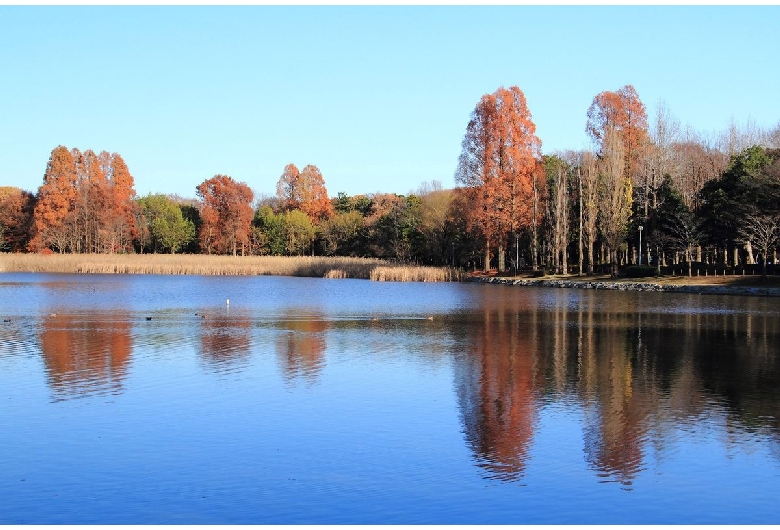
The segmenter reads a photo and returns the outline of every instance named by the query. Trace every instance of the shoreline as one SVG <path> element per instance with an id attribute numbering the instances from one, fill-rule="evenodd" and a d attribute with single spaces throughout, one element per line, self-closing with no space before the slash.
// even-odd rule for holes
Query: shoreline
<path id="1" fill-rule="evenodd" d="M 364 279 L 376 281 L 431 282 L 460 282 L 554 288 L 571 288 L 607 290 L 780 297 L 780 276 L 769 276 L 762 281 L 759 275 L 737 276 L 665 276 L 650 278 L 612 278 L 608 275 L 558 275 L 541 277 L 488 275 L 448 268 L 398 264 L 369 258 L 330 257 L 235 256 L 147 254 L 118 255 L 80 254 L 49 255 L 0 253 L 0 274 L 16 272 L 41 273 L 102 274 L 222 275 L 258 275 Z"/>
<path id="2" fill-rule="evenodd" d="M 583 276 L 574 278 L 528 278 L 489 276 L 472 276 L 466 281 L 477 283 L 524 286 L 529 287 L 564 288 L 629 291 L 698 294 L 719 294 L 747 296 L 780 297 L 780 281 L 774 278 L 768 281 L 766 285 L 757 285 L 759 277 L 739 277 L 722 277 L 720 282 L 702 277 L 681 277 L 663 278 L 656 281 L 647 281 L 643 279 L 614 278 L 594 276 Z"/>

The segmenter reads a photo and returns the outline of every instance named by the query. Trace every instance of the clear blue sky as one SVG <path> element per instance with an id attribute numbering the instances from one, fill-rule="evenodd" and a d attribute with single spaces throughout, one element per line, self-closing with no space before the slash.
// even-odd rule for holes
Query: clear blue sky
<path id="1" fill-rule="evenodd" d="M 331 195 L 388 192 L 407 194 L 425 181 L 438 180 L 450 188 L 469 114 L 482 95 L 515 84 L 524 91 L 545 153 L 589 146 L 584 130 L 587 109 L 596 93 L 633 83 L 650 116 L 661 98 L 677 119 L 705 133 L 725 128 L 731 118 L 742 124 L 749 118 L 764 128 L 780 123 L 780 6 L 722 7 L 524 6 L 485 7 L 351 6 L 130 7 L 0 6 L 0 184 L 36 191 L 51 151 L 56 145 L 121 153 L 135 178 L 138 195 L 159 192 L 195 197 L 195 185 L 221 172 L 246 183 L 257 193 L 272 194 L 286 163 L 318 165 Z"/>

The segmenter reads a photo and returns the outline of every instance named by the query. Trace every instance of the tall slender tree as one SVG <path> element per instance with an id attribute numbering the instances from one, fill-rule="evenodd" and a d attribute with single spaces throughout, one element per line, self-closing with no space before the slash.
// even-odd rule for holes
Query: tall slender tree
<path id="1" fill-rule="evenodd" d="M 599 219 L 601 232 L 609 251 L 611 267 L 611 276 L 616 277 L 618 273 L 618 251 L 625 236 L 627 227 L 632 211 L 632 182 L 626 175 L 624 169 L 625 160 L 622 140 L 618 132 L 608 128 L 605 135 L 603 153 L 601 159 L 599 195 Z"/>
<path id="2" fill-rule="evenodd" d="M 76 197 L 77 174 L 72 154 L 66 147 L 60 145 L 52 150 L 44 175 L 43 182 L 37 193 L 37 200 L 33 215 L 33 236 L 30 243 L 30 249 L 34 251 L 42 251 L 48 248 L 55 249 L 61 253 L 70 250 L 70 226 L 73 222 Z"/>
<path id="3" fill-rule="evenodd" d="M 110 155 L 105 151 L 101 153 L 101 159 L 108 159 L 108 169 L 107 173 L 109 186 L 108 190 L 109 202 L 112 213 L 106 229 L 109 236 L 109 252 L 132 250 L 133 241 L 138 237 L 138 227 L 136 223 L 137 213 L 137 204 L 134 200 L 136 193 L 134 187 L 134 180 L 123 158 L 117 152 Z"/>
<path id="4" fill-rule="evenodd" d="M 552 232 L 551 245 L 553 264 L 559 274 L 568 274 L 567 252 L 569 231 L 569 202 L 570 192 L 568 184 L 569 166 L 561 157 L 554 155 L 545 157 L 545 169 L 547 176 L 550 193 L 549 210 L 548 218 Z"/>
<path id="5" fill-rule="evenodd" d="M 538 203 L 541 191 L 538 181 L 540 177 L 541 142 L 535 134 L 535 127 L 523 93 L 517 86 L 507 89 L 500 87 L 495 93 L 483 95 L 472 113 L 462 144 L 462 149 L 455 177 L 458 184 L 467 188 L 470 205 L 468 216 L 468 227 L 481 233 L 485 242 L 485 271 L 490 268 L 491 248 L 495 245 L 498 249 L 498 269 L 505 270 L 504 256 L 509 234 L 517 234 L 522 228 L 531 228 L 535 245 L 535 233 L 541 213 Z"/>
<path id="6" fill-rule="evenodd" d="M 624 156 L 624 175 L 629 178 L 636 179 L 640 169 L 640 163 L 648 138 L 648 130 L 646 110 L 634 87 L 629 84 L 615 92 L 607 91 L 597 94 L 587 112 L 586 132 L 599 147 L 602 152 L 606 146 L 606 137 L 609 130 L 617 134 L 621 142 Z"/>

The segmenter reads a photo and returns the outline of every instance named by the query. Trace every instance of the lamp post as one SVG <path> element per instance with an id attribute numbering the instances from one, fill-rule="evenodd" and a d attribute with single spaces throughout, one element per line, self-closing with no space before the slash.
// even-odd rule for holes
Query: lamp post
<path id="1" fill-rule="evenodd" d="M 451 267 L 454 268 L 455 252 L 455 243 L 453 240 L 451 244 L 452 244 L 451 263 Z"/>
<path id="2" fill-rule="evenodd" d="M 642 236 L 643 226 L 639 224 L 638 228 L 639 232 L 639 256 L 638 265 L 640 265 L 641 267 L 642 261 Z"/>

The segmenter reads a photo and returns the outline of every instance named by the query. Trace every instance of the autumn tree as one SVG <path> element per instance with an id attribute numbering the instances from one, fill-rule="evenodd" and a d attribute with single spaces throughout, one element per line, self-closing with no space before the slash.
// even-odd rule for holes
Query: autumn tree
<path id="1" fill-rule="evenodd" d="M 282 208 L 286 210 L 291 210 L 299 207 L 301 198 L 300 187 L 300 172 L 295 164 L 290 163 L 286 165 L 277 183 L 277 196 L 282 204 Z"/>
<path id="2" fill-rule="evenodd" d="M 121 251 L 126 252 L 132 250 L 134 241 L 138 236 L 138 227 L 136 223 L 137 213 L 134 200 L 136 193 L 134 187 L 134 180 L 123 158 L 117 153 L 108 154 L 104 150 L 99 156 L 104 165 L 108 184 L 107 199 L 111 214 L 103 228 L 106 238 L 106 247 L 109 252 Z"/>
<path id="3" fill-rule="evenodd" d="M 624 158 L 623 169 L 625 177 L 637 182 L 640 166 L 640 161 L 648 139 L 648 129 L 646 111 L 633 85 L 626 85 L 615 92 L 605 91 L 595 96 L 593 101 L 587 112 L 586 132 L 600 149 L 602 155 L 607 143 L 607 136 L 610 130 L 616 133 L 621 142 Z"/>
<path id="4" fill-rule="evenodd" d="M 700 194 L 706 183 L 717 179 L 726 169 L 728 162 L 728 157 L 723 153 L 709 146 L 696 134 L 689 131 L 680 141 L 672 145 L 672 150 L 675 161 L 676 172 L 671 173 L 675 187 L 681 194 L 686 205 L 694 211 L 701 206 L 700 199 Z"/>
<path id="5" fill-rule="evenodd" d="M 71 249 L 71 237 L 70 228 L 75 220 L 74 210 L 77 192 L 76 187 L 77 177 L 75 164 L 71 153 L 65 146 L 58 146 L 52 150 L 44 175 L 44 180 L 37 193 L 37 200 L 33 214 L 33 236 L 30 243 L 30 249 L 34 251 L 41 251 L 47 248 L 52 248 L 62 253 Z"/>
<path id="6" fill-rule="evenodd" d="M 599 172 L 600 177 L 599 192 L 599 220 L 600 230 L 609 252 L 611 267 L 611 276 L 616 277 L 618 273 L 618 252 L 621 244 L 625 238 L 627 226 L 632 212 L 632 183 L 626 174 L 624 166 L 625 160 L 621 135 L 616 131 L 609 129 L 605 133 Z"/>
<path id="7" fill-rule="evenodd" d="M 485 271 L 490 267 L 491 247 L 498 246 L 498 270 L 505 270 L 505 251 L 509 234 L 517 234 L 522 228 L 531 228 L 533 232 L 533 252 L 535 248 L 536 230 L 542 212 L 538 202 L 544 189 L 540 184 L 541 141 L 535 136 L 535 127 L 523 93 L 517 86 L 506 89 L 501 87 L 495 93 L 483 95 L 471 115 L 464 138 L 455 177 L 457 183 L 467 188 L 470 205 L 467 215 L 469 229 L 479 231 L 485 240 Z"/>
<path id="8" fill-rule="evenodd" d="M 577 152 L 574 157 L 576 166 L 579 196 L 580 224 L 579 234 L 580 244 L 588 258 L 583 262 L 586 274 L 593 274 L 595 261 L 595 245 L 598 234 L 599 190 L 599 177 L 596 154 L 588 151 Z"/>
<path id="9" fill-rule="evenodd" d="M 332 205 L 327 193 L 323 176 L 319 169 L 313 165 L 308 165 L 301 171 L 293 164 L 287 164 L 277 184 L 277 195 L 283 204 L 284 209 L 288 211 L 296 209 L 300 210 L 307 214 L 312 222 L 316 224 L 332 215 L 333 211 Z"/>
<path id="10" fill-rule="evenodd" d="M 95 152 L 89 149 L 82 153 L 75 147 L 71 152 L 75 163 L 77 179 L 76 184 L 77 199 L 75 203 L 77 245 L 75 251 L 89 253 L 101 251 L 105 248 L 101 239 L 104 234 L 103 227 L 108 224 L 110 218 L 113 214 L 112 207 L 109 198 L 107 177 L 103 166 Z"/>
<path id="11" fill-rule="evenodd" d="M 253 191 L 244 183 L 238 183 L 230 177 L 225 175 L 216 175 L 196 187 L 196 192 L 202 203 L 201 213 L 202 223 L 199 235 L 201 246 L 208 254 L 216 253 L 237 255 L 239 249 L 243 254 L 249 242 L 249 235 L 253 214 L 251 205 L 253 198 Z"/>
<path id="12" fill-rule="evenodd" d="M 0 251 L 20 252 L 26 249 L 28 243 L 33 220 L 33 212 L 35 204 L 35 198 L 33 194 L 15 187 L 0 187 Z"/>
<path id="13" fill-rule="evenodd" d="M 33 216 L 33 236 L 29 246 L 30 250 L 39 251 L 50 248 L 63 252 L 108 252 L 131 251 L 137 235 L 133 180 L 126 165 L 119 154 L 102 151 L 99 155 L 89 149 L 83 152 L 76 148 L 70 150 L 63 146 L 58 146 L 52 152 L 44 177 L 44 181 L 38 190 L 36 207 Z"/>
<path id="14" fill-rule="evenodd" d="M 554 155 L 545 157 L 545 171 L 547 175 L 550 199 L 548 220 L 552 235 L 550 243 L 554 266 L 558 274 L 568 274 L 568 268 L 567 252 L 569 236 L 569 199 L 570 195 L 569 184 L 569 166 L 561 157 Z"/>

